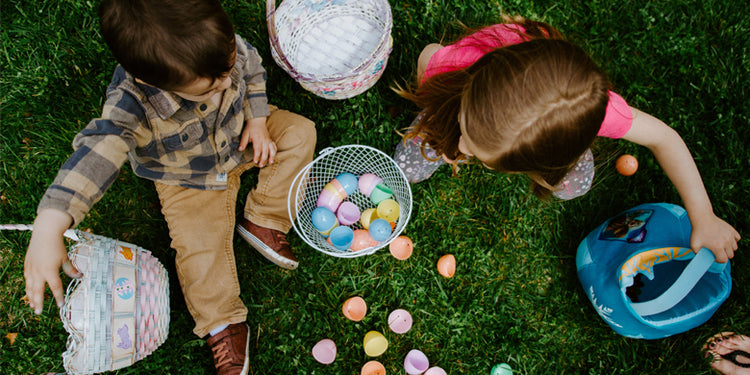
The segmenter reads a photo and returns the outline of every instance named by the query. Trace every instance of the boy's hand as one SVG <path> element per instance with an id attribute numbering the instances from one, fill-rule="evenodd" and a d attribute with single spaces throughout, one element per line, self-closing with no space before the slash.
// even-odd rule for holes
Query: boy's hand
<path id="1" fill-rule="evenodd" d="M 240 140 L 239 151 L 244 151 L 248 144 L 252 142 L 254 154 L 253 162 L 260 167 L 264 167 L 266 163 L 273 164 L 277 150 L 277 146 L 271 139 L 266 126 L 266 117 L 259 117 L 247 120 Z"/>
<path id="2" fill-rule="evenodd" d="M 38 316 L 43 310 L 45 284 L 48 284 L 59 308 L 64 302 L 64 295 L 62 282 L 59 276 L 59 271 L 61 267 L 68 276 L 75 278 L 81 277 L 82 273 L 74 267 L 68 258 L 66 249 L 63 242 L 63 234 L 72 222 L 72 218 L 67 213 L 54 209 L 43 209 L 39 214 L 34 223 L 34 227 L 28 250 L 26 254 L 24 266 L 24 275 L 26 283 L 26 294 L 30 306 Z"/>
<path id="3" fill-rule="evenodd" d="M 705 247 L 711 250 L 715 256 L 717 262 L 724 263 L 733 258 L 734 254 L 738 247 L 738 242 L 741 238 L 738 232 L 730 225 L 723 220 L 712 214 L 707 214 L 695 219 L 691 218 L 692 227 L 691 240 L 691 248 L 696 252 L 702 248 Z"/>

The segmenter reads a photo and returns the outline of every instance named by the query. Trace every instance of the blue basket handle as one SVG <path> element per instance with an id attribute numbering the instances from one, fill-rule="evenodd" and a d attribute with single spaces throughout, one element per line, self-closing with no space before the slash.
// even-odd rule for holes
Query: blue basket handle
<path id="1" fill-rule="evenodd" d="M 631 306 L 636 313 L 641 316 L 647 316 L 657 314 L 663 312 L 672 308 L 685 298 L 700 280 L 706 272 L 710 270 L 713 272 L 720 272 L 726 265 L 726 263 L 715 263 L 715 258 L 712 252 L 706 248 L 702 248 L 689 263 L 675 282 L 664 292 L 656 298 L 645 302 L 636 303 L 632 303 Z"/>

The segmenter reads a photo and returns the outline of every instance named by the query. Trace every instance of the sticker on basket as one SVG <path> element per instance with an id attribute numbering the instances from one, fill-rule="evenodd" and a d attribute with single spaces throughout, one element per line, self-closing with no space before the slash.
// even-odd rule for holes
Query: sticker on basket
<path id="1" fill-rule="evenodd" d="M 112 349 L 112 369 L 121 368 L 132 364 L 133 362 L 135 351 L 135 344 L 134 340 L 135 336 L 135 328 L 134 319 L 132 318 L 114 319 L 112 327 L 113 329 L 111 351 Z"/>
<path id="2" fill-rule="evenodd" d="M 127 262 L 128 263 L 135 264 L 135 254 L 133 250 L 129 247 L 121 246 L 117 246 L 117 255 L 116 260 L 121 261 Z"/>
<path id="3" fill-rule="evenodd" d="M 122 265 L 116 263 L 113 268 L 113 286 L 112 311 L 116 313 L 131 312 L 135 310 L 136 300 L 136 286 L 135 282 L 136 278 L 135 269 L 133 268 Z"/>
<path id="4" fill-rule="evenodd" d="M 630 243 L 640 243 L 644 241 L 646 234 L 645 226 L 653 213 L 653 210 L 637 210 L 623 213 L 609 221 L 602 231 L 599 238 L 602 240 L 619 241 L 624 241 Z"/>

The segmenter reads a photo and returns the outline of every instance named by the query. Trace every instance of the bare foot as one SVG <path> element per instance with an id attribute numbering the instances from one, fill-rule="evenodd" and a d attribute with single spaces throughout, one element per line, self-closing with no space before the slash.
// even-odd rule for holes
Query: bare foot
<path id="1" fill-rule="evenodd" d="M 735 334 L 732 332 L 724 332 L 714 336 L 707 341 L 703 348 L 706 357 L 713 356 L 711 367 L 722 374 L 727 375 L 750 375 L 750 338 L 746 336 Z"/>

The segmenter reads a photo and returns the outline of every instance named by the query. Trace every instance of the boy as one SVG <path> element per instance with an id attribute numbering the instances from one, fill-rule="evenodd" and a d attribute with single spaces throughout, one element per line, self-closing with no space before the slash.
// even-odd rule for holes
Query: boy
<path id="1" fill-rule="evenodd" d="M 214 355 L 214 363 L 219 374 L 245 374 L 248 370 L 248 328 L 246 322 L 247 309 L 241 300 L 233 247 L 236 198 L 242 173 L 255 165 L 260 168 L 257 187 L 248 195 L 243 217 L 237 223 L 237 232 L 267 258 L 284 268 L 293 269 L 298 265 L 283 234 L 292 227 L 286 212 L 286 198 L 293 176 L 312 159 L 316 136 L 314 124 L 306 118 L 268 106 L 265 91 L 265 74 L 260 57 L 252 47 L 235 34 L 228 17 L 217 0 L 103 0 L 99 9 L 102 35 L 119 64 L 109 87 L 101 118 L 92 120 L 74 139 L 75 151 L 65 163 L 41 200 L 25 262 L 26 291 L 31 306 L 38 315 L 42 312 L 45 282 L 49 285 L 59 306 L 63 300 L 62 284 L 58 274 L 60 267 L 71 277 L 81 276 L 68 260 L 62 238 L 65 229 L 77 225 L 115 179 L 122 164 L 129 158 L 133 171 L 139 176 L 154 181 L 176 254 L 176 268 L 181 287 L 195 324 L 194 333 L 207 339 Z"/>

